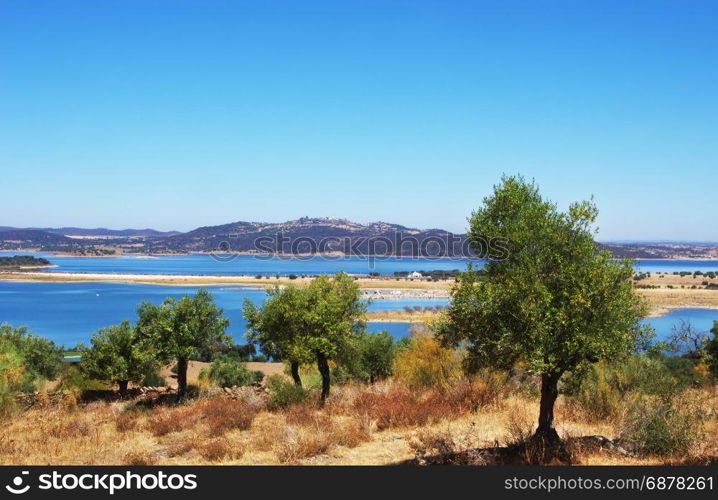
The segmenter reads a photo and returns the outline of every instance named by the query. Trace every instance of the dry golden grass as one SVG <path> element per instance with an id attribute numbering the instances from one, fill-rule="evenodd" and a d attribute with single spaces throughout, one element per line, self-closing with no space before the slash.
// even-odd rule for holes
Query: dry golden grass
<path id="1" fill-rule="evenodd" d="M 390 464 L 405 461 L 420 455 L 462 451 L 506 444 L 531 431 L 538 408 L 538 400 L 478 378 L 472 382 L 464 381 L 446 391 L 434 389 L 409 390 L 391 381 L 369 386 L 351 384 L 336 388 L 325 408 L 312 403 L 270 412 L 260 405 L 222 397 L 204 397 L 182 404 L 136 409 L 133 402 L 115 403 L 96 402 L 83 405 L 46 405 L 30 409 L 5 422 L 0 431 L 0 464 L 77 464 L 163 464 Z M 628 458 L 591 449 L 577 451 L 578 463 L 616 465 L 669 463 L 702 463 L 718 455 L 718 407 L 715 388 L 698 391 L 707 405 L 705 425 L 706 438 L 685 456 L 664 458 Z M 562 436 L 603 435 L 613 439 L 618 436 L 620 425 L 617 421 L 590 419 L 562 396 L 556 409 L 557 429 Z"/>

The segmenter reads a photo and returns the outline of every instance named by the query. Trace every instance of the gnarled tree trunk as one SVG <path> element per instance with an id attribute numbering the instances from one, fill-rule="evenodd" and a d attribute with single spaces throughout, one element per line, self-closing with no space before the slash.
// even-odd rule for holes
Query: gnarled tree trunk
<path id="1" fill-rule="evenodd" d="M 317 356 L 317 361 L 318 369 L 321 375 L 322 379 L 322 383 L 321 402 L 324 403 L 329 395 L 330 391 L 330 371 L 327 357 L 318 351 Z"/>
<path id="2" fill-rule="evenodd" d="M 556 443 L 560 442 L 559 436 L 554 427 L 554 408 L 556 400 L 558 396 L 558 382 L 560 378 L 560 374 L 552 373 L 554 374 L 543 374 L 541 378 L 541 389 L 540 410 L 537 429 L 534 438 L 539 439 L 545 443 Z"/>
<path id="3" fill-rule="evenodd" d="M 181 358 L 177 360 L 177 372 L 178 394 L 178 398 L 181 398 L 185 395 L 187 386 L 187 378 L 188 360 Z"/>
<path id="4" fill-rule="evenodd" d="M 302 387 L 302 383 L 299 372 L 299 363 L 297 362 L 292 361 L 291 363 L 290 361 L 291 375 L 295 383 L 298 387 Z"/>

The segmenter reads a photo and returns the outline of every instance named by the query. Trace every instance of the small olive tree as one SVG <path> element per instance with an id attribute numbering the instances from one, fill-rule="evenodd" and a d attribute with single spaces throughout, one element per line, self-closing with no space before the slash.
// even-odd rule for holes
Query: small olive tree
<path id="1" fill-rule="evenodd" d="M 101 380 L 109 380 L 117 383 L 121 394 L 126 393 L 129 382 L 139 382 L 156 367 L 156 360 L 149 346 L 141 342 L 134 328 L 126 319 L 122 323 L 101 329 L 93 334 L 89 348 L 82 350 L 81 368 L 89 377 Z"/>
<path id="2" fill-rule="evenodd" d="M 460 275 L 452 291 L 451 304 L 437 333 L 447 344 L 467 344 L 469 366 L 493 366 L 508 368 L 521 361 L 531 372 L 541 376 L 541 394 L 538 424 L 535 436 L 543 441 L 560 442 L 554 426 L 554 405 L 558 395 L 558 384 L 563 374 L 582 363 L 614 358 L 627 353 L 637 347 L 648 333 L 638 324 L 646 311 L 631 282 L 633 271 L 630 261 L 616 261 L 609 252 L 601 250 L 594 240 L 592 226 L 598 213 L 592 202 L 573 203 L 567 212 L 560 212 L 554 204 L 542 198 L 536 186 L 520 177 L 505 177 L 470 219 L 469 239 L 477 245 L 492 239 L 500 239 L 509 252 L 505 260 L 487 262 L 482 276 L 472 269 Z"/>
<path id="3" fill-rule="evenodd" d="M 276 360 L 282 360 L 289 363 L 292 377 L 296 385 L 301 387 L 302 383 L 299 370 L 301 364 L 310 362 L 313 358 L 313 354 L 309 349 L 307 343 L 302 341 L 306 328 L 305 316 L 306 310 L 306 293 L 292 285 L 283 288 L 275 287 L 267 292 L 269 297 L 260 308 L 249 299 L 245 299 L 243 313 L 248 324 L 246 338 L 258 347 L 260 351 Z"/>
<path id="4" fill-rule="evenodd" d="M 142 338 L 147 340 L 156 351 L 159 357 L 164 361 L 175 360 L 177 364 L 178 397 L 185 396 L 187 385 L 187 370 L 189 360 L 196 358 L 201 352 L 210 348 L 214 344 L 231 344 L 231 337 L 224 333 L 230 322 L 223 314 L 223 310 L 216 305 L 211 294 L 200 288 L 194 296 L 187 295 L 179 299 L 169 298 L 159 305 L 144 301 L 138 308 L 138 316 L 137 329 Z"/>
<path id="5" fill-rule="evenodd" d="M 330 377 L 329 360 L 337 358 L 347 349 L 351 347 L 365 329 L 364 315 L 366 311 L 367 303 L 361 299 L 361 294 L 358 286 L 350 276 L 341 272 L 331 277 L 323 275 L 313 280 L 304 291 L 306 295 L 305 328 L 301 341 L 316 358 L 318 370 L 322 378 L 321 399 L 323 403 L 330 394 Z"/>

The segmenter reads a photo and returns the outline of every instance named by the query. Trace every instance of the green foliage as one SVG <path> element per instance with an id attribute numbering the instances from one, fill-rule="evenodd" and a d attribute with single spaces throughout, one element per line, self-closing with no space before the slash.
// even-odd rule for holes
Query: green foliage
<path id="1" fill-rule="evenodd" d="M 198 357 L 212 346 L 218 344 L 224 344 L 228 347 L 231 343 L 231 338 L 224 332 L 230 323 L 223 315 L 223 310 L 217 307 L 211 294 L 203 289 L 199 289 L 195 296 L 187 295 L 179 299 L 169 298 L 159 305 L 144 301 L 138 308 L 138 317 L 137 329 L 141 339 L 151 345 L 161 360 L 168 361 L 174 359 L 178 365 L 178 392 L 181 397 L 185 393 L 187 384 L 186 377 L 188 360 Z"/>
<path id="2" fill-rule="evenodd" d="M 687 452 L 689 448 L 704 437 L 701 422 L 704 413 L 694 402 L 676 401 L 672 398 L 642 398 L 634 403 L 629 410 L 627 417 L 624 423 L 623 436 L 636 444 L 640 451 L 646 454 L 664 456 Z"/>
<path id="3" fill-rule="evenodd" d="M 256 344 L 260 350 L 274 359 L 300 363 L 308 363 L 313 359 L 313 355 L 303 341 L 302 337 L 305 331 L 305 323 L 304 316 L 306 309 L 306 297 L 303 291 L 293 286 L 282 288 L 277 286 L 267 291 L 269 297 L 260 308 L 248 299 L 245 299 L 243 312 L 247 323 L 247 332 L 246 337 L 252 344 Z"/>
<path id="4" fill-rule="evenodd" d="M 324 275 L 317 277 L 304 289 L 288 286 L 282 289 L 276 288 L 270 291 L 270 297 L 260 309 L 250 301 L 245 301 L 244 312 L 249 327 L 247 337 L 252 342 L 257 344 L 261 350 L 276 359 L 283 359 L 295 364 L 306 363 L 315 358 L 322 378 L 322 400 L 328 396 L 330 380 L 329 360 L 337 359 L 355 347 L 355 342 L 363 332 L 364 324 L 361 320 L 366 309 L 366 304 L 361 298 L 358 286 L 353 279 L 344 273 L 339 273 L 332 277 Z"/>
<path id="5" fill-rule="evenodd" d="M 64 390 L 68 390 L 81 392 L 100 390 L 108 390 L 111 388 L 106 381 L 93 378 L 89 376 L 75 364 L 65 363 L 60 370 L 60 383 L 57 389 Z"/>
<path id="6" fill-rule="evenodd" d="M 711 328 L 712 337 L 707 344 L 706 349 L 708 357 L 708 361 L 710 370 L 712 375 L 716 378 L 718 378 L 718 321 L 714 321 L 712 329 Z"/>
<path id="7" fill-rule="evenodd" d="M 15 409 L 15 394 L 19 391 L 23 390 L 26 382 L 26 374 L 23 359 L 15 344 L 6 339 L 0 338 L 0 419 L 3 419 L 11 415 Z"/>
<path id="8" fill-rule="evenodd" d="M 140 382 L 146 375 L 155 371 L 157 367 L 154 354 L 147 342 L 141 342 L 139 336 L 128 320 L 122 321 L 122 323 L 101 329 L 93 334 L 90 347 L 82 352 L 81 368 L 89 378 L 117 382 L 122 390 L 126 389 L 127 382 Z"/>
<path id="9" fill-rule="evenodd" d="M 484 199 L 483 206 L 471 215 L 469 237 L 473 245 L 479 247 L 488 240 L 501 243 L 508 251 L 505 260 L 488 261 L 482 280 L 473 268 L 459 275 L 451 294 L 452 300 L 444 321 L 437 328 L 439 336 L 448 344 L 458 345 L 466 341 L 468 353 L 467 365 L 471 367 L 490 366 L 506 369 L 521 361 L 530 372 L 541 375 L 545 390 L 542 394 L 553 401 L 543 406 L 539 431 L 551 429 L 557 382 L 564 372 L 575 369 L 581 362 L 615 358 L 634 350 L 648 333 L 639 324 L 646 310 L 631 281 L 633 271 L 630 261 L 616 261 L 609 252 L 600 250 L 594 240 L 592 227 L 598 214 L 595 204 L 586 201 L 572 204 L 567 212 L 560 212 L 554 204 L 542 198 L 536 186 L 520 177 L 504 177 L 491 196 Z"/>
<path id="10" fill-rule="evenodd" d="M 26 373 L 25 378 L 28 383 L 41 379 L 52 380 L 57 377 L 62 361 L 62 349 L 49 340 L 35 335 L 27 331 L 26 327 L 14 328 L 7 324 L 0 324 L 0 340 L 8 341 L 16 347 L 18 355 L 22 358 Z"/>
<path id="11" fill-rule="evenodd" d="M 268 407 L 271 409 L 283 408 L 305 402 L 309 395 L 308 391 L 290 381 L 283 376 L 277 374 L 268 378 L 266 385 L 269 392 Z"/>
<path id="12" fill-rule="evenodd" d="M 352 366 L 349 370 L 350 377 L 373 383 L 377 380 L 383 379 L 393 374 L 393 366 L 397 351 L 397 347 L 393 337 L 386 331 L 382 331 L 371 334 L 367 333 L 362 335 L 357 339 L 356 346 L 351 353 L 351 358 L 356 361 L 352 364 L 346 363 L 341 364 L 345 366 Z"/>
<path id="13" fill-rule="evenodd" d="M 200 379 L 207 379 L 221 387 L 246 386 L 251 385 L 262 380 L 263 376 L 261 372 L 247 370 L 245 364 L 237 354 L 227 354 L 217 357 L 208 370 L 206 369 L 200 373 Z"/>
<path id="14" fill-rule="evenodd" d="M 20 268 L 48 266 L 50 263 L 47 259 L 26 255 L 17 255 L 9 257 L 0 257 L 0 268 Z"/>
<path id="15" fill-rule="evenodd" d="M 156 370 L 152 370 L 146 373 L 140 382 L 140 385 L 144 386 L 155 387 L 163 387 L 167 385 L 166 381 L 162 375 Z"/>

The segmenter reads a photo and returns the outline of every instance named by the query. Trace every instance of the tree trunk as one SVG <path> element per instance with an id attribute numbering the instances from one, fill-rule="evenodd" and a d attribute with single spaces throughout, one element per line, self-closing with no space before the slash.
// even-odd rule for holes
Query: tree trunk
<path id="1" fill-rule="evenodd" d="M 291 375 L 294 381 L 295 385 L 299 386 L 297 387 L 302 387 L 302 383 L 299 372 L 299 363 L 297 362 L 292 362 L 290 363 L 291 371 Z"/>
<path id="2" fill-rule="evenodd" d="M 322 377 L 322 384 L 321 401 L 323 405 L 329 395 L 330 391 L 330 372 L 329 368 L 328 361 L 325 355 L 321 353 L 317 353 L 317 361 L 318 369 Z"/>
<path id="3" fill-rule="evenodd" d="M 545 442 L 559 442 L 560 440 L 557 432 L 554 427 L 554 408 L 556 400 L 558 396 L 558 382 L 560 378 L 560 374 L 544 374 L 542 377 L 541 389 L 540 410 L 538 423 L 538 427 L 534 436 Z"/>
<path id="4" fill-rule="evenodd" d="M 187 384 L 187 379 L 188 359 L 177 359 L 177 371 L 178 393 L 178 399 L 184 396 L 186 392 Z"/>
<path id="5" fill-rule="evenodd" d="M 376 375 L 372 374 L 370 376 L 370 384 L 374 384 L 375 382 L 375 376 Z"/>
<path id="6" fill-rule="evenodd" d="M 128 381 L 126 380 L 119 380 L 121 381 L 117 381 L 119 388 L 120 395 L 125 396 L 127 392 L 128 385 Z"/>

